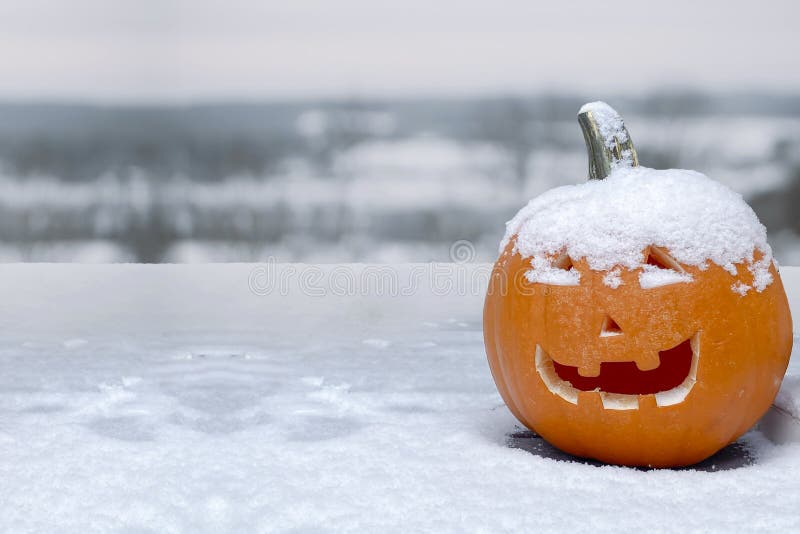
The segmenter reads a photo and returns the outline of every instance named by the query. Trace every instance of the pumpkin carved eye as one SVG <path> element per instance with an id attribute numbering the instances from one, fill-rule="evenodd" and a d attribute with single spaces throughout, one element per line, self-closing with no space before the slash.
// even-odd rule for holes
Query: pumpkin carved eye
<path id="1" fill-rule="evenodd" d="M 576 286 L 580 284 L 580 272 L 575 268 L 572 260 L 565 252 L 554 258 L 551 256 L 537 256 L 531 259 L 531 265 L 532 269 L 525 274 L 528 281 L 534 283 L 541 283 L 549 285 L 564 286 Z"/>
<path id="2" fill-rule="evenodd" d="M 655 246 L 650 246 L 647 251 L 646 264 L 654 266 L 661 269 L 669 269 L 674 270 L 680 273 L 686 273 L 680 265 L 675 259 L 670 256 L 667 252 L 660 248 Z"/>
<path id="3" fill-rule="evenodd" d="M 640 288 L 647 289 L 683 282 L 691 282 L 692 278 L 674 258 L 661 248 L 654 246 L 649 246 L 646 252 L 645 263 L 639 276 Z"/>
<path id="4" fill-rule="evenodd" d="M 553 265 L 554 268 L 563 270 L 570 271 L 574 270 L 574 266 L 572 261 L 570 257 L 566 254 L 562 254 L 554 260 Z"/>

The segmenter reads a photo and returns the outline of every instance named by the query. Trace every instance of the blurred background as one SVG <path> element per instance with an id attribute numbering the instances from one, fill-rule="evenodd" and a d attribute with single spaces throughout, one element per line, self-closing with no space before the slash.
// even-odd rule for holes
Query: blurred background
<path id="1" fill-rule="evenodd" d="M 135 262 L 281 261 L 346 262 L 448 261 L 451 244 L 462 239 L 476 244 L 476 261 L 494 261 L 505 224 L 528 199 L 552 187 L 585 180 L 588 165 L 575 113 L 584 101 L 605 100 L 623 113 L 644 166 L 693 168 L 729 185 L 748 200 L 768 228 L 777 259 L 786 264 L 800 264 L 800 95 L 797 25 L 800 4 L 788 1 L 673 1 L 665 3 L 575 1 L 543 6 L 531 1 L 264 1 L 0 0 L 0 261 Z"/>

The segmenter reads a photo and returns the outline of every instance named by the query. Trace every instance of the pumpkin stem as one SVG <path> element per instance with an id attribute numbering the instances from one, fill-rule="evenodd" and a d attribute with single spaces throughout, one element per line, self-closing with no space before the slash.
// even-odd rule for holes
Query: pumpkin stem
<path id="1" fill-rule="evenodd" d="M 582 129 L 588 153 L 589 163 L 589 179 L 602 179 L 606 177 L 615 169 L 621 167 L 638 167 L 638 157 L 629 134 L 620 115 L 612 108 L 603 102 L 593 102 L 583 105 L 578 114 L 578 120 Z"/>

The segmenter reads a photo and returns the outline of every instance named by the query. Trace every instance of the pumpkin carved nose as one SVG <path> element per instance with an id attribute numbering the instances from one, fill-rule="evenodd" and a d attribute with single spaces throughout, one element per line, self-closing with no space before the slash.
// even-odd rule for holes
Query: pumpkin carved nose
<path id="1" fill-rule="evenodd" d="M 600 337 L 606 337 L 620 335 L 624 333 L 621 328 L 615 320 L 608 315 L 606 315 L 601 328 Z"/>

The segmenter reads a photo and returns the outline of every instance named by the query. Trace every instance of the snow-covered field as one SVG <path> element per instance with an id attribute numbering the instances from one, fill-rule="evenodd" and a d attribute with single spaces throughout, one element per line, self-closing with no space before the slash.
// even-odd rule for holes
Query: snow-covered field
<path id="1" fill-rule="evenodd" d="M 481 327 L 482 299 L 489 265 L 235 265 L 193 266 L 0 265 L 0 326 L 0 532 L 407 532 L 632 531 L 798 531 L 800 524 L 800 443 L 773 444 L 756 430 L 740 440 L 753 459 L 753 464 L 718 471 L 672 470 L 646 471 L 553 460 L 507 445 L 508 435 L 521 430 L 495 390 L 485 358 Z M 795 360 L 779 400 L 786 411 L 800 405 L 800 367 Z M 800 268 L 781 270 L 795 311 L 800 309 Z"/>

